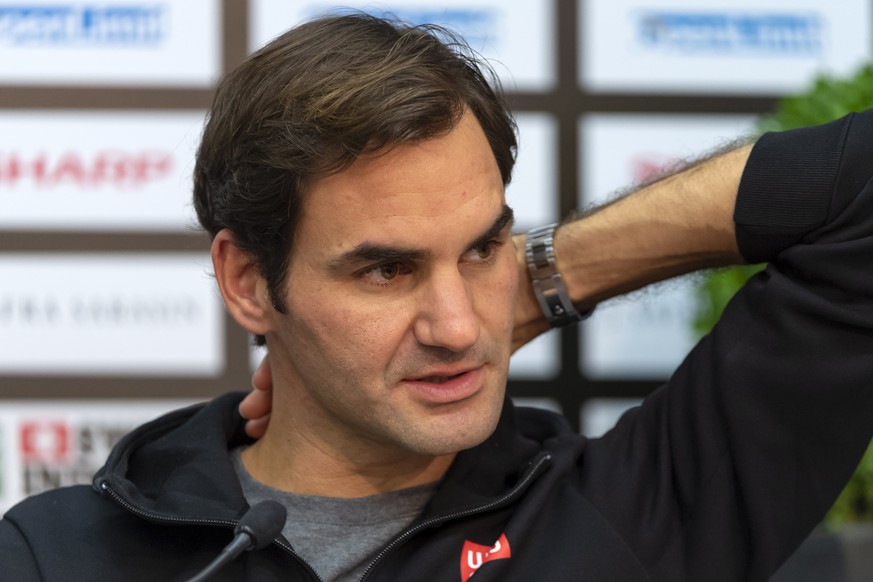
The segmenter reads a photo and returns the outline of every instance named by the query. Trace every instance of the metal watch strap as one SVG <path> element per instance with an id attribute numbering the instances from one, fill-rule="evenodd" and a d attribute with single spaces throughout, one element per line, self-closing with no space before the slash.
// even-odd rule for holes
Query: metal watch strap
<path id="1" fill-rule="evenodd" d="M 562 327 L 573 324 L 588 318 L 592 313 L 594 309 L 581 313 L 575 309 L 571 301 L 562 277 L 556 266 L 554 247 L 554 233 L 557 223 L 533 229 L 528 232 L 525 248 L 527 265 L 531 278 L 532 288 L 543 312 L 552 327 Z"/>

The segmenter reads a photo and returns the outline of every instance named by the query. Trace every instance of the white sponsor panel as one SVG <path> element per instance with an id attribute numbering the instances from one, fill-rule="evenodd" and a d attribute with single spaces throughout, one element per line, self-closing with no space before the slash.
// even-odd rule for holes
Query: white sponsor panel
<path id="1" fill-rule="evenodd" d="M 63 486 L 90 483 L 94 474 L 104 463 L 111 449 L 122 436 L 142 424 L 168 411 L 192 404 L 191 400 L 103 400 L 87 401 L 7 401 L 0 403 L 0 515 L 25 497 Z"/>
<path id="2" fill-rule="evenodd" d="M 379 16 L 392 16 L 413 24 L 431 23 L 440 25 L 462 35 L 472 48 L 490 60 L 506 90 L 548 90 L 556 84 L 555 6 L 552 1 L 532 2 L 517 0 L 398 0 L 387 2 L 353 0 L 339 3 L 314 0 L 291 2 L 284 0 L 252 0 L 250 19 L 250 48 L 254 50 L 293 26 L 309 19 L 329 13 L 338 13 L 344 10 L 361 10 Z"/>
<path id="3" fill-rule="evenodd" d="M 559 217 L 560 205 L 557 183 L 558 178 L 557 155 L 558 126 L 554 117 L 546 113 L 518 113 L 516 117 L 518 128 L 518 152 L 512 180 L 506 191 L 507 203 L 515 210 L 516 230 L 524 230 L 557 221 Z"/>
<path id="4" fill-rule="evenodd" d="M 580 120 L 582 196 L 579 203 L 584 206 L 607 200 L 614 191 L 651 178 L 676 165 L 679 161 L 693 158 L 752 133 L 754 118 L 740 115 L 691 115 L 592 114 Z M 692 278 L 686 277 L 660 284 L 627 297 L 618 298 L 601 305 L 592 318 L 581 325 L 580 367 L 585 376 L 596 379 L 635 378 L 644 379 L 665 379 L 675 369 L 693 345 L 692 321 L 693 313 Z"/>
<path id="5" fill-rule="evenodd" d="M 554 412 L 558 414 L 562 414 L 562 408 L 559 402 L 553 398 L 541 397 L 513 397 L 512 400 L 515 406 L 520 407 L 524 407 L 537 408 Z"/>
<path id="6" fill-rule="evenodd" d="M 543 113 L 521 113 L 516 116 L 519 132 L 519 149 L 512 181 L 506 191 L 507 203 L 515 210 L 516 222 L 516 231 L 524 231 L 533 227 L 557 221 L 559 217 L 559 200 L 557 184 L 557 122 L 551 115 Z M 509 377 L 513 379 L 551 379 L 560 373 L 560 336 L 556 333 L 548 333 L 541 336 L 515 353 L 511 359 Z"/>
<path id="7" fill-rule="evenodd" d="M 253 372 L 266 356 L 268 352 L 267 351 L 266 346 L 256 346 L 252 344 L 249 347 L 249 362 L 250 370 Z"/>
<path id="8" fill-rule="evenodd" d="M 560 336 L 558 332 L 554 331 L 541 335 L 514 353 L 510 361 L 509 378 L 519 380 L 526 379 L 547 380 L 556 377 L 560 372 L 561 361 L 560 356 Z"/>
<path id="9" fill-rule="evenodd" d="M 189 231 L 196 223 L 192 203 L 192 175 L 195 153 L 203 125 L 204 114 L 197 112 L 156 112 L 134 111 L 106 112 L 67 111 L 0 111 L 0 228 L 37 230 L 50 229 L 72 231 L 83 230 Z"/>
<path id="10" fill-rule="evenodd" d="M 839 2 L 824 2 L 820 0 L 741 0 L 702 3 L 694 0 L 585 0 L 579 2 L 579 78 L 582 86 L 592 92 L 673 92 L 677 93 L 782 94 L 803 90 L 817 73 L 847 74 L 869 60 L 873 22 L 873 5 L 867 0 L 843 0 Z"/>
<path id="11" fill-rule="evenodd" d="M 49 255 L 21 253 L 0 255 L 0 371 L 0 375 L 73 375 L 188 376 L 210 377 L 219 375 L 224 369 L 224 322 L 222 305 L 212 277 L 209 254 L 188 253 L 118 254 L 77 254 Z"/>
<path id="12" fill-rule="evenodd" d="M 632 398 L 592 398 L 585 401 L 580 411 L 580 423 L 581 433 L 589 438 L 598 438 L 614 427 L 616 423 L 627 410 L 642 403 L 642 399 Z"/>
<path id="13" fill-rule="evenodd" d="M 210 87 L 220 74 L 220 3 L 216 0 L 166 0 L 159 2 L 140 0 L 114 0 L 97 2 L 34 0 L 0 0 L 0 84 L 51 85 L 175 86 Z"/>

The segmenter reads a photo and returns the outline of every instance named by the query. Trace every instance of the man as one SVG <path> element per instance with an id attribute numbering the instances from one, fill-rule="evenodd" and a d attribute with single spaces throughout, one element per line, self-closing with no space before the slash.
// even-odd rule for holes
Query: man
<path id="1" fill-rule="evenodd" d="M 303 24 L 262 49 L 220 84 L 197 160 L 195 198 L 200 221 L 212 234 L 215 275 L 228 311 L 269 348 L 273 386 L 272 419 L 258 442 L 246 437 L 237 394 L 169 415 L 132 432 L 113 452 L 91 489 L 81 487 L 51 492 L 13 508 L 0 524 L 0 580 L 185 579 L 200 570 L 231 540 L 233 527 L 251 505 L 272 498 L 289 509 L 281 537 L 223 568 L 214 579 L 287 580 L 593 580 L 765 580 L 821 519 L 871 437 L 873 402 L 873 190 L 870 186 L 873 114 L 860 114 L 820 128 L 774 135 L 711 159 L 556 230 L 536 231 L 520 249 L 511 245 L 512 214 L 504 201 L 515 145 L 510 118 L 474 61 L 451 50 L 429 29 L 412 29 L 364 16 L 344 16 Z M 551 412 L 514 408 L 504 393 L 509 351 L 550 326 L 576 321 L 599 301 L 663 278 L 707 266 L 765 260 L 771 265 L 739 294 L 713 332 L 699 344 L 667 384 L 601 439 L 585 440 Z"/>

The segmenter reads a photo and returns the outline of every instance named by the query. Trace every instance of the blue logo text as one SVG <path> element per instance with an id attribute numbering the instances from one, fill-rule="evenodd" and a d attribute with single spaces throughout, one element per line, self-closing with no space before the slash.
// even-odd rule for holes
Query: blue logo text
<path id="1" fill-rule="evenodd" d="M 650 48 L 686 53 L 755 54 L 774 54 L 812 56 L 820 54 L 823 48 L 822 27 L 819 16 L 811 14 L 700 13 L 659 12 L 641 12 L 637 19 L 637 33 L 640 43 Z"/>
<path id="2" fill-rule="evenodd" d="M 42 6 L 0 5 L 0 44 L 41 46 L 48 45 L 88 46 L 97 45 L 149 45 L 159 43 L 166 35 L 165 9 L 161 6 L 96 6 L 48 5 Z"/>

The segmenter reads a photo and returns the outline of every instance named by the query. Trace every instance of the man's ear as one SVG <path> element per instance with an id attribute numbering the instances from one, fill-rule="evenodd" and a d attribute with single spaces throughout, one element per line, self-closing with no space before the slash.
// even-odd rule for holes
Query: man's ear
<path id="1" fill-rule="evenodd" d="M 211 253 L 216 279 L 226 307 L 231 315 L 243 328 L 254 334 L 265 335 L 271 328 L 270 315 L 273 309 L 265 279 L 258 271 L 251 255 L 239 247 L 232 232 L 228 228 L 217 233 L 212 244 Z"/>

